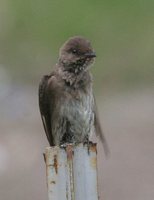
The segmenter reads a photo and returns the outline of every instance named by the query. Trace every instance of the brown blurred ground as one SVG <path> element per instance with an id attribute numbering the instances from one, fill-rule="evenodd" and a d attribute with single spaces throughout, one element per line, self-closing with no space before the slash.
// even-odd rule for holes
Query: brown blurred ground
<path id="1" fill-rule="evenodd" d="M 100 115 L 103 122 L 103 127 L 111 150 L 111 154 L 109 158 L 105 160 L 102 145 L 98 145 L 99 180 L 99 192 L 102 200 L 154 200 L 154 111 L 154 93 L 152 89 L 148 88 L 144 88 L 126 92 L 120 92 L 109 90 L 105 91 L 99 90 L 100 95 L 97 99 Z M 0 96 L 0 109 L 1 113 L 0 118 L 0 194 L 0 200 L 32 200 L 36 199 L 38 200 L 47 199 L 47 194 L 45 176 L 45 166 L 42 154 L 45 148 L 48 144 L 43 129 L 39 114 L 37 100 L 37 87 L 33 88 L 20 85 L 8 85 L 4 94 Z"/>

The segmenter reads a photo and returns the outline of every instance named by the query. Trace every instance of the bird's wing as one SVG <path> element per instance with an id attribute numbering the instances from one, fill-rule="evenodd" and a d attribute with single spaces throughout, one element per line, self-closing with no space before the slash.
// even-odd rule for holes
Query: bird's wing
<path id="1" fill-rule="evenodd" d="M 45 132 L 50 145 L 53 146 L 54 144 L 52 133 L 52 129 L 50 128 L 52 128 L 51 119 L 51 113 L 52 115 L 51 110 L 52 99 L 51 96 L 49 100 L 48 87 L 48 81 L 51 77 L 53 75 L 45 75 L 40 82 L 39 87 L 39 106 L 42 120 Z"/>
<path id="2" fill-rule="evenodd" d="M 95 98 L 94 96 L 94 123 L 96 135 L 97 136 L 99 137 L 103 145 L 105 154 L 108 155 L 109 155 L 109 148 L 104 134 L 102 130 L 102 129 L 99 118 L 98 113 L 98 111 Z"/>

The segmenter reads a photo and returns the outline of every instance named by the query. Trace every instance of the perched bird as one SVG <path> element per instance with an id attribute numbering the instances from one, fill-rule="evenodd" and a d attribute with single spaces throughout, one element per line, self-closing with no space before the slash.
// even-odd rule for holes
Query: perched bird
<path id="1" fill-rule="evenodd" d="M 108 149 L 107 144 L 101 128 L 97 113 L 97 110 L 92 88 L 92 76 L 89 70 L 91 64 L 93 64 L 96 55 L 89 41 L 84 38 L 79 36 L 75 36 L 66 41 L 61 48 L 59 53 L 59 57 L 58 61 L 53 70 L 51 74 L 43 76 L 39 86 L 39 103 L 40 111 L 45 131 L 49 142 L 51 146 L 57 145 L 61 145 L 67 143 L 81 143 L 88 142 L 90 137 L 92 133 L 96 133 L 99 137 L 104 145 L 105 150 L 107 153 Z"/>

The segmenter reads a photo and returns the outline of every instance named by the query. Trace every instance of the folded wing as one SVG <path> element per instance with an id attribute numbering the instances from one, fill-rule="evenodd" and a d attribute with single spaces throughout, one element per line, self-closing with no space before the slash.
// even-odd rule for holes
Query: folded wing
<path id="1" fill-rule="evenodd" d="M 98 113 L 98 111 L 95 99 L 94 97 L 94 123 L 96 135 L 97 136 L 99 137 L 103 145 L 105 154 L 108 155 L 109 155 L 109 149 L 106 139 L 102 130 L 102 129 L 99 118 Z"/>
<path id="2" fill-rule="evenodd" d="M 52 112 L 52 98 L 50 94 L 49 96 L 48 86 L 48 82 L 52 75 L 44 75 L 39 85 L 39 106 L 42 120 L 45 132 L 50 145 L 53 146 L 54 144 L 54 142 L 52 132 L 52 124 L 51 120 Z"/>

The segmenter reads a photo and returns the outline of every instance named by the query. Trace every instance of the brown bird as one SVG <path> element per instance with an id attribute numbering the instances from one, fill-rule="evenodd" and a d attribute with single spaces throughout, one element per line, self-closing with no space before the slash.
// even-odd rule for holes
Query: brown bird
<path id="1" fill-rule="evenodd" d="M 49 142 L 51 146 L 57 145 L 61 145 L 67 143 L 80 143 L 89 142 L 90 137 L 92 133 L 96 133 L 99 137 L 104 145 L 105 152 L 107 153 L 108 149 L 106 141 L 102 131 L 98 117 L 97 110 L 92 88 L 92 76 L 89 70 L 91 64 L 93 64 L 96 55 L 88 40 L 80 36 L 76 36 L 71 38 L 67 41 L 63 45 L 60 50 L 59 57 L 58 61 L 53 70 L 51 74 L 43 76 L 39 86 L 39 103 L 40 111 L 45 131 Z"/>

